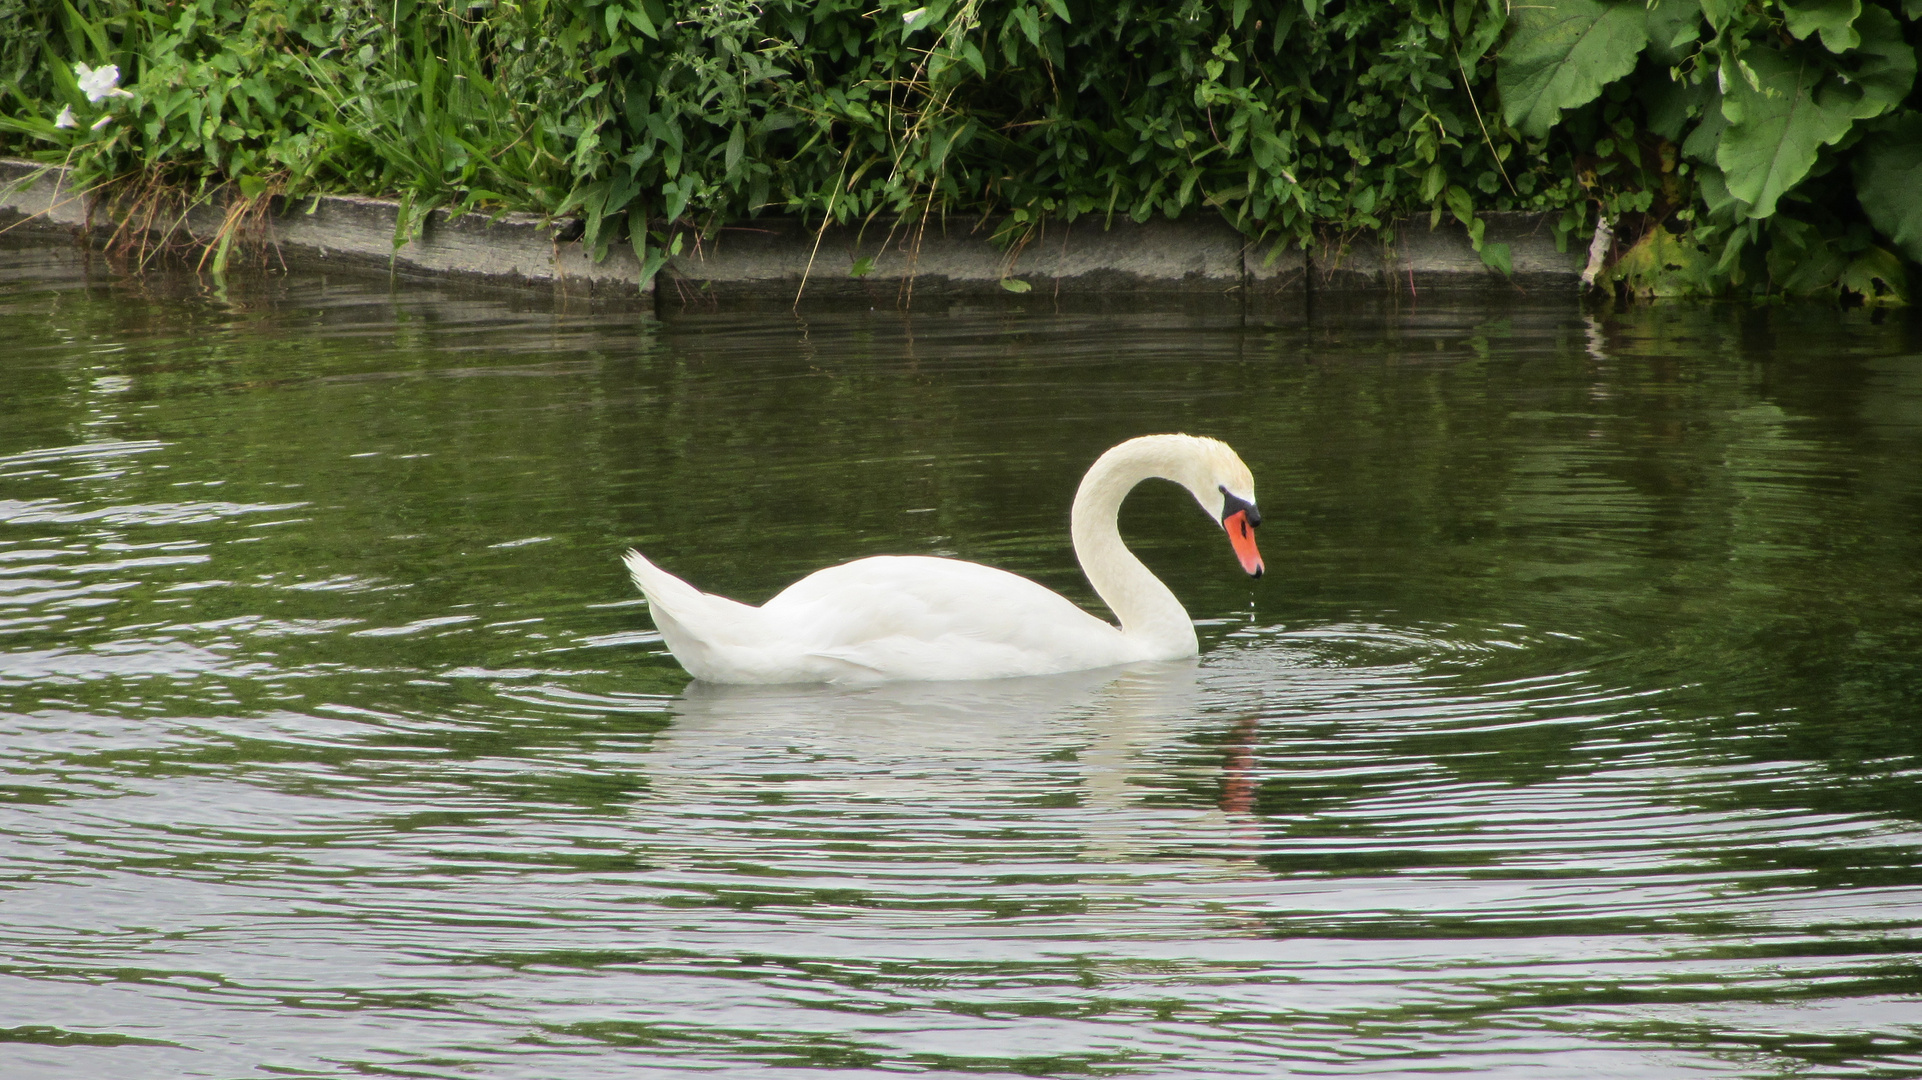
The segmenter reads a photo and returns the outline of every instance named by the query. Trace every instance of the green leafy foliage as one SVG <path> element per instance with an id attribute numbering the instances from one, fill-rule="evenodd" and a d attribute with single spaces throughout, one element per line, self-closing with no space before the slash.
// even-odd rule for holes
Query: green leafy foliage
<path id="1" fill-rule="evenodd" d="M 67 0 L 23 8 L 44 54 L 7 88 L 0 135 L 9 149 L 72 164 L 87 184 L 163 183 L 195 197 L 228 190 L 246 202 L 326 190 L 391 195 L 407 206 L 402 237 L 435 209 L 528 210 L 572 219 L 595 256 L 624 241 L 652 274 L 687 236 L 768 213 L 879 224 L 909 238 L 946 214 L 989 217 L 1012 246 L 1046 221 L 1218 214 L 1255 240 L 1315 243 L 1416 215 L 1461 221 L 1486 264 L 1508 273 L 1510 252 L 1483 239 L 1486 212 L 1548 211 L 1562 240 L 1583 243 L 1598 217 L 1614 223 L 1627 270 L 1609 280 L 1638 295 L 1737 292 L 1899 298 L 1908 286 L 1883 255 L 1916 256 L 1903 117 L 1914 115 L 1918 0 L 1591 0 L 1231 0 L 548 0 L 455 5 L 425 0 Z M 91 101 L 75 80 L 74 64 L 118 64 L 130 97 Z M 0 61 L 7 46 L 9 0 L 0 0 Z"/>
<path id="2" fill-rule="evenodd" d="M 1793 57 L 1768 47 L 1755 47 L 1743 55 L 1741 75 L 1731 81 L 1720 108 L 1728 122 L 1719 139 L 1715 163 L 1722 169 L 1729 194 L 1747 205 L 1749 217 L 1765 218 L 1775 214 L 1777 200 L 1807 175 L 1823 146 L 1834 144 L 1849 132 L 1854 120 L 1845 104 L 1826 94 L 1818 101 L 1816 91 L 1823 74 L 1803 57 Z"/>
<path id="3" fill-rule="evenodd" d="M 1662 63 L 1672 64 L 1684 61 L 1701 38 L 1703 12 L 1700 0 L 1652 0 L 1646 7 L 1650 56 Z"/>
<path id="4" fill-rule="evenodd" d="M 1645 10 L 1633 3 L 1602 3 L 1597 0 L 1547 0 L 1538 4 L 1518 5 L 1511 19 L 1513 34 L 1502 52 L 1498 80 L 1506 120 L 1527 136 L 1541 139 L 1557 124 L 1564 110 L 1593 102 L 1606 84 L 1629 74 L 1648 39 Z"/>
<path id="5" fill-rule="evenodd" d="M 1898 303 L 1911 294 L 1907 270 L 1900 257 L 1881 247 L 1871 247 L 1850 262 L 1840 278 L 1840 287 L 1870 303 Z"/>
<path id="6" fill-rule="evenodd" d="M 39 89 L 45 80 L 41 70 L 42 53 L 48 30 L 46 5 L 35 0 L 0 0 L 0 86 L 19 85 Z"/>
<path id="7" fill-rule="evenodd" d="M 1715 279 L 1713 262 L 1700 247 L 1672 234 L 1664 226 L 1656 225 L 1648 230 L 1609 270 L 1609 281 L 1632 295 L 1645 298 L 1668 298 L 1706 296 L 1715 293 Z"/>
<path id="8" fill-rule="evenodd" d="M 1824 46 L 1832 53 L 1842 53 L 1861 45 L 1860 35 L 1852 27 L 1863 11 L 1862 0 L 1784 0 L 1782 7 L 1784 23 L 1790 33 L 1801 40 L 1819 32 Z"/>
<path id="9" fill-rule="evenodd" d="M 1891 239 L 1909 259 L 1922 263 L 1922 113 L 1910 111 L 1896 117 L 1859 143 L 1853 161 L 1857 195 L 1867 216 L 1877 230 Z"/>
<path id="10" fill-rule="evenodd" d="M 1624 9 L 1586 0 L 1555 0 L 1544 6 L 1518 9 L 1501 56 L 1504 117 L 1548 146 L 1564 139 L 1591 145 L 1601 164 L 1587 189 L 1627 241 L 1608 281 L 1625 294 L 1644 296 L 1706 295 L 1729 291 L 1797 296 L 1852 296 L 1870 303 L 1903 302 L 1909 278 L 1896 252 L 1916 258 L 1914 209 L 1919 183 L 1909 156 L 1922 131 L 1877 117 L 1915 113 L 1916 13 L 1906 0 L 1899 10 L 1883 0 L 1656 0 L 1643 6 L 1645 41 L 1630 30 Z M 1612 110 L 1611 99 L 1624 86 L 1639 107 Z M 1580 112 L 1598 110 L 1607 126 L 1598 132 Z M 1659 170 L 1648 168 L 1651 148 L 1663 160 Z M 1603 181 L 1614 163 L 1615 186 Z"/>
<path id="11" fill-rule="evenodd" d="M 1857 26 L 1860 31 L 1861 47 L 1848 58 L 1838 74 L 1840 83 L 1835 92 L 1850 103 L 1852 114 L 1856 119 L 1868 119 L 1888 112 L 1904 100 L 1914 87 L 1917 70 L 1916 50 L 1905 40 L 1903 29 L 1892 14 L 1879 7 L 1865 8 Z"/>

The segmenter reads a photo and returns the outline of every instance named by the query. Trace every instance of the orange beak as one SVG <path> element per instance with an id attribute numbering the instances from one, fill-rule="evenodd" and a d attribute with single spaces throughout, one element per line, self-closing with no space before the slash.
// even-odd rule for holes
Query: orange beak
<path id="1" fill-rule="evenodd" d="M 1261 577 L 1264 571 L 1263 563 L 1255 541 L 1254 528 L 1248 521 L 1247 510 L 1237 510 L 1222 520 L 1234 551 L 1246 573 L 1256 578 Z"/>

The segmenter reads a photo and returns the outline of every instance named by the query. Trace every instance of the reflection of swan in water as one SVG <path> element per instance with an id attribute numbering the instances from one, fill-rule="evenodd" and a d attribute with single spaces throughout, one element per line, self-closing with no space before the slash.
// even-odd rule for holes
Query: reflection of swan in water
<path id="1" fill-rule="evenodd" d="M 727 686 L 695 682 L 673 705 L 674 722 L 661 738 L 678 752 L 708 747 L 725 756 L 712 764 L 748 766 L 738 752 L 779 746 L 790 766 L 795 753 L 862 766 L 863 775 L 882 782 L 881 767 L 912 762 L 960 767 L 1030 758 L 1035 752 L 1054 753 L 1068 745 L 1131 743 L 1146 724 L 1178 721 L 1189 716 L 1199 691 L 1196 666 L 1192 661 L 1169 661 L 1029 678 L 936 683 L 891 683 L 863 687 L 809 686 Z"/>
<path id="2" fill-rule="evenodd" d="M 1171 745 L 1203 722 L 1198 665 L 1186 659 L 1020 679 L 933 683 L 893 683 L 862 687 L 806 686 L 762 687 L 694 683 L 672 706 L 673 720 L 647 754 L 651 791 L 681 808 L 770 802 L 805 803 L 830 813 L 877 807 L 966 811 L 1030 801 L 1056 806 L 1065 794 L 1083 809 L 1085 846 L 1100 850 L 1126 848 L 1127 814 L 1140 790 L 1128 782 L 1144 750 Z"/>

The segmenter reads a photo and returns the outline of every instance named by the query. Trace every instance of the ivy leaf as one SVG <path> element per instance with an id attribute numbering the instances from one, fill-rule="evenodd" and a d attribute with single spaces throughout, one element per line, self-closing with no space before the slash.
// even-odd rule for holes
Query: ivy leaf
<path id="1" fill-rule="evenodd" d="M 1747 215 L 1755 219 L 1773 216 L 1778 199 L 1808 175 L 1821 146 L 1834 144 L 1847 134 L 1854 120 L 1848 107 L 1818 101 L 1814 92 L 1823 72 L 1806 61 L 1767 47 L 1752 47 L 1744 56 L 1760 90 L 1743 78 L 1729 79 L 1721 108 L 1730 125 L 1722 132 L 1715 159 L 1726 177 L 1730 194 L 1751 205 Z"/>
<path id="2" fill-rule="evenodd" d="M 1011 293 L 1024 294 L 1031 291 L 1032 286 L 1029 282 L 1016 278 L 1002 278 L 999 283 L 1003 289 Z"/>
<path id="3" fill-rule="evenodd" d="M 1857 145 L 1852 160 L 1858 198 L 1875 229 L 1891 239 L 1910 258 L 1922 263 L 1922 113 L 1910 111 L 1885 124 Z"/>
<path id="4" fill-rule="evenodd" d="M 1483 244 L 1479 252 L 1480 258 L 1485 265 L 1507 277 L 1513 277 L 1512 253 L 1510 245 L 1506 243 L 1489 242 Z"/>
<path id="5" fill-rule="evenodd" d="M 1606 84 L 1629 74 L 1649 37 L 1642 6 L 1633 2 L 1609 5 L 1592 0 L 1546 0 L 1538 5 L 1515 5 L 1510 20 L 1515 31 L 1498 57 L 1497 85 L 1505 119 L 1530 138 L 1543 138 L 1559 120 L 1563 110 L 1592 102 Z"/>
<path id="6" fill-rule="evenodd" d="M 1819 31 L 1824 46 L 1832 53 L 1841 53 L 1859 46 L 1862 40 L 1853 25 L 1864 9 L 1861 0 L 1780 0 L 1786 27 L 1796 38 L 1805 40 Z"/>

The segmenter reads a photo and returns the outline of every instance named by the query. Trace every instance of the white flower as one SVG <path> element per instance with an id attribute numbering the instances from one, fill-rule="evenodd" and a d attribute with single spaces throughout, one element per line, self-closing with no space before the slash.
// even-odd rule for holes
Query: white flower
<path id="1" fill-rule="evenodd" d="M 927 14 L 928 10 L 925 6 L 904 13 L 902 17 L 904 24 L 911 26 Z"/>
<path id="2" fill-rule="evenodd" d="M 112 121 L 113 117 L 110 115 L 103 115 L 90 126 L 90 130 L 97 131 Z"/>
<path id="3" fill-rule="evenodd" d="M 53 123 L 56 128 L 74 128 L 78 126 L 70 106 L 64 106 Z"/>
<path id="4" fill-rule="evenodd" d="M 109 97 L 119 96 L 124 97 L 132 95 L 127 91 L 117 87 L 120 75 L 117 65 L 108 65 L 95 69 L 83 62 L 75 63 L 75 73 L 79 88 L 87 97 L 90 103 L 96 104 Z"/>

